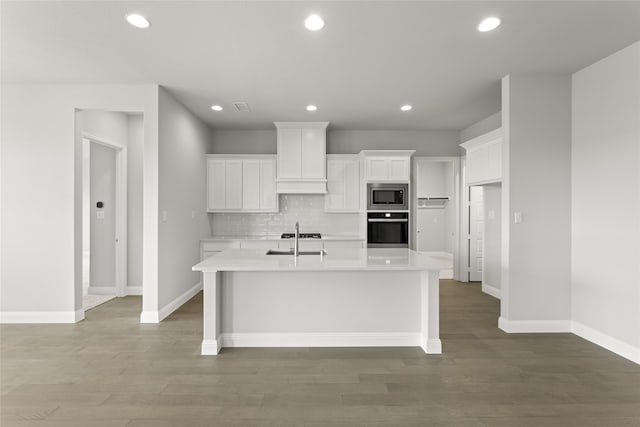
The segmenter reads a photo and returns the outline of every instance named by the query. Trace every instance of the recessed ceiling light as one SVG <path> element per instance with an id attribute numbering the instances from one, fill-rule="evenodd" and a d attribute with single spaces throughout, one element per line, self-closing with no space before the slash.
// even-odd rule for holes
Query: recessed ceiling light
<path id="1" fill-rule="evenodd" d="M 495 29 L 501 24 L 501 20 L 499 18 L 495 17 L 489 17 L 485 19 L 478 25 L 478 31 L 482 32 L 486 32 L 491 31 Z"/>
<path id="2" fill-rule="evenodd" d="M 321 29 L 325 26 L 325 21 L 319 16 L 314 14 L 307 17 L 304 23 L 306 28 L 313 31 L 317 31 Z"/>
<path id="3" fill-rule="evenodd" d="M 306 110 L 312 112 L 317 110 L 317 106 L 313 105 L 308 105 L 307 107 L 306 105 Z"/>
<path id="4" fill-rule="evenodd" d="M 408 105 L 403 105 L 400 109 L 405 112 L 408 111 L 412 110 L 412 106 L 407 104 Z"/>
<path id="5" fill-rule="evenodd" d="M 212 110 L 217 111 L 222 111 L 223 109 L 223 107 L 219 105 L 212 105 L 211 108 Z"/>
<path id="6" fill-rule="evenodd" d="M 133 26 L 137 27 L 138 28 L 146 28 L 150 27 L 150 21 L 148 20 L 143 16 L 139 14 L 133 13 L 134 14 L 129 14 L 125 15 L 125 19 Z"/>

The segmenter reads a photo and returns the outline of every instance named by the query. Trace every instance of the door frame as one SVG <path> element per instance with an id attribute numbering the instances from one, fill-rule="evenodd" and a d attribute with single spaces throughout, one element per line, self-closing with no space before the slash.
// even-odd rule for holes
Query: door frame
<path id="1" fill-rule="evenodd" d="M 83 241 L 82 246 L 83 254 L 90 250 L 90 231 L 90 201 L 89 197 L 90 181 L 90 169 L 89 152 L 91 143 L 102 145 L 115 150 L 116 158 L 116 169 L 115 174 L 116 178 L 115 189 L 116 194 L 115 219 L 116 236 L 115 255 L 115 296 L 121 297 L 126 295 L 127 262 L 127 146 L 96 136 L 86 132 L 82 132 L 82 151 L 83 155 L 82 182 Z"/>

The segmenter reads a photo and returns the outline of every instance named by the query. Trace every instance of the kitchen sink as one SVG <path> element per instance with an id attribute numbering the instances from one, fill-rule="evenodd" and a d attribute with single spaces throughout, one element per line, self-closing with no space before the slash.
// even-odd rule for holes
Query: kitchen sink
<path id="1" fill-rule="evenodd" d="M 319 255 L 323 256 L 328 254 L 327 253 L 324 249 L 319 249 L 321 250 L 313 250 L 299 251 L 298 254 L 301 255 Z M 287 251 L 273 250 L 268 250 L 265 255 L 289 255 L 293 256 L 295 251 L 291 250 Z"/>

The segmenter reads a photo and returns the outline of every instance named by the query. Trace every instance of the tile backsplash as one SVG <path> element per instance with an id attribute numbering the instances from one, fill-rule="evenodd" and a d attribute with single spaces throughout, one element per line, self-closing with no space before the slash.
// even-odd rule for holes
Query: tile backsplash
<path id="1" fill-rule="evenodd" d="M 364 235 L 364 215 L 359 213 L 325 213 L 324 208 L 324 195 L 288 195 L 284 194 L 279 196 L 279 213 L 218 213 L 208 214 L 211 225 L 212 235 L 220 236 L 229 235 L 276 235 L 286 232 L 293 232 L 296 220 L 300 222 L 300 232 L 316 232 L 335 235 Z"/>

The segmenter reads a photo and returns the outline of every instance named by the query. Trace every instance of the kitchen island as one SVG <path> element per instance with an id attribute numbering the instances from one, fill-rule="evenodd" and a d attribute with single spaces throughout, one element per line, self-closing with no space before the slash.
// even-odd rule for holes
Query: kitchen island
<path id="1" fill-rule="evenodd" d="M 267 255 L 264 249 L 228 249 L 206 259 L 193 267 L 193 271 L 201 271 L 204 276 L 203 340 L 201 355 L 217 355 L 222 347 L 290 347 L 419 346 L 427 353 L 441 353 L 439 334 L 439 271 L 448 267 L 444 261 L 407 249 L 340 249 L 336 248 L 323 255 Z"/>

